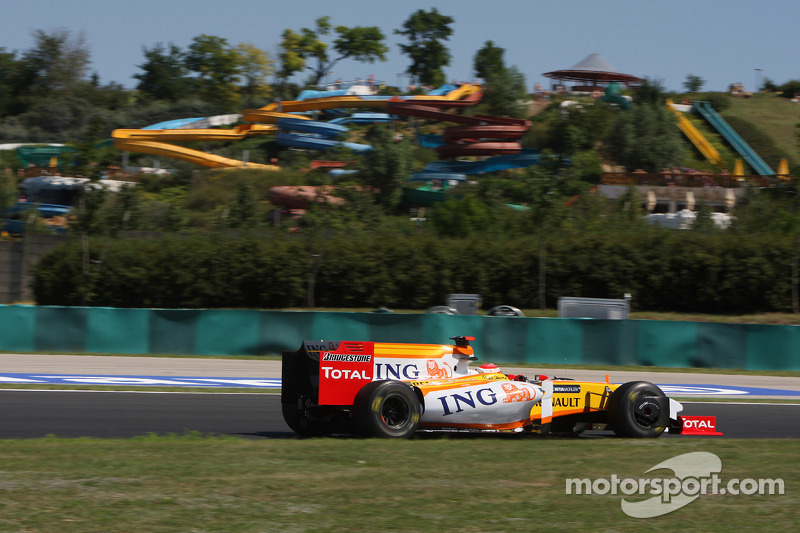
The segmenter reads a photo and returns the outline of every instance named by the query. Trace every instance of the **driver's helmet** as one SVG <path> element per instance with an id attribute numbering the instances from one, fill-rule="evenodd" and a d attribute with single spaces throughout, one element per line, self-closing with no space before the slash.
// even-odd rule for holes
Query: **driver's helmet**
<path id="1" fill-rule="evenodd" d="M 481 365 L 480 365 L 477 370 L 481 373 L 493 373 L 500 372 L 500 368 L 496 365 L 492 363 L 486 363 Z"/>

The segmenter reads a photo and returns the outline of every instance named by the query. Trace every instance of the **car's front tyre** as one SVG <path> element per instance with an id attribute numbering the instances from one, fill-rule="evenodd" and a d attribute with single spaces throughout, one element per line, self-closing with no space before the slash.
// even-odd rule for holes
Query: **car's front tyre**
<path id="1" fill-rule="evenodd" d="M 660 436 L 665 430 L 669 423 L 669 405 L 668 400 L 662 390 L 652 383 L 641 381 L 625 383 L 612 392 L 608 402 L 607 411 L 609 425 L 618 436 L 632 438 L 652 438 Z"/>

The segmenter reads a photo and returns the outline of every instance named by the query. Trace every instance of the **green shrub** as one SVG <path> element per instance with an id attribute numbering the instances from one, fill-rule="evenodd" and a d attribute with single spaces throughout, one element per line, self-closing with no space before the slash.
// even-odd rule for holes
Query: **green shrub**
<path id="1" fill-rule="evenodd" d="M 80 240 L 73 240 L 47 254 L 36 266 L 34 290 L 37 303 L 45 305 L 79 305 L 170 308 L 278 308 L 306 306 L 309 294 L 309 281 L 313 281 L 313 302 L 320 307 L 379 307 L 423 309 L 444 303 L 449 293 L 479 293 L 486 308 L 503 304 L 525 308 L 538 307 L 539 281 L 539 235 L 509 237 L 476 233 L 464 238 L 440 239 L 429 233 L 401 234 L 354 232 L 314 240 L 311 235 L 289 236 L 257 234 L 186 236 L 91 241 L 89 258 L 84 257 Z M 555 231 L 547 237 L 545 289 L 548 307 L 555 307 L 560 296 L 619 298 L 630 292 L 637 310 L 741 313 L 791 310 L 790 289 L 791 236 L 776 234 L 750 236 L 735 232 L 681 232 L 646 226 L 640 229 L 571 232 Z"/>

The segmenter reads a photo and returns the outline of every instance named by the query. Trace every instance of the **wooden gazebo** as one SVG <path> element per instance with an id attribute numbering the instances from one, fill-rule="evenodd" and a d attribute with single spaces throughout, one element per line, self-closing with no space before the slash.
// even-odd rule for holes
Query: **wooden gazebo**
<path id="1" fill-rule="evenodd" d="M 544 73 L 543 76 L 550 78 L 563 85 L 567 82 L 576 82 L 580 85 L 571 86 L 571 91 L 586 91 L 591 92 L 605 87 L 612 82 L 621 83 L 627 86 L 641 84 L 642 79 L 632 75 L 618 72 L 602 57 L 598 53 L 593 53 L 571 68 Z"/>

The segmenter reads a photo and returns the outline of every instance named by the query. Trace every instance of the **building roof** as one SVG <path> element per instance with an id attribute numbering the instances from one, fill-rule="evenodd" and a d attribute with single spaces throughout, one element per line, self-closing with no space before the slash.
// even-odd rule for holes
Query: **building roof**
<path id="1" fill-rule="evenodd" d="M 628 84 L 641 82 L 642 80 L 635 76 L 618 72 L 603 57 L 596 53 L 593 53 L 571 68 L 549 72 L 542 74 L 546 77 L 560 80 L 585 82 L 589 81 L 594 82 L 620 82 Z"/>

